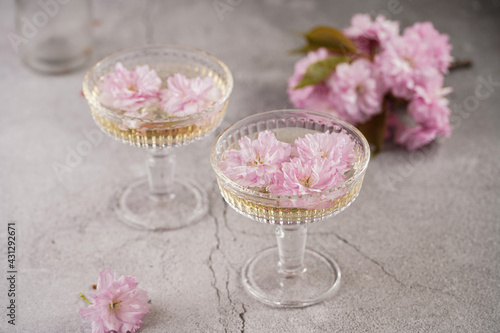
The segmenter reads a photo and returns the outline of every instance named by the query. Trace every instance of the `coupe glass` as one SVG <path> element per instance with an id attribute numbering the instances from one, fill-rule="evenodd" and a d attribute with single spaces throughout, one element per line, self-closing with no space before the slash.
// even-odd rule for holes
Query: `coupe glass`
<path id="1" fill-rule="evenodd" d="M 217 127 L 223 119 L 233 85 L 233 78 L 227 66 L 215 57 L 203 51 L 188 47 L 172 45 L 154 45 L 127 49 L 110 55 L 101 60 L 88 71 L 83 84 L 83 92 L 88 102 L 94 119 L 99 128 L 110 136 L 122 142 L 145 149 L 149 155 L 146 162 L 147 178 L 133 182 L 127 186 L 116 202 L 116 209 L 121 219 L 128 224 L 142 229 L 157 230 L 177 229 L 198 221 L 207 212 L 207 195 L 201 187 L 191 180 L 174 177 L 175 165 L 175 156 L 172 148 L 203 138 Z M 187 78 L 200 77 L 211 77 L 221 93 L 220 99 L 210 107 L 194 114 L 182 117 L 157 117 L 153 119 L 142 119 L 124 115 L 122 111 L 103 106 L 98 100 L 100 83 L 107 74 L 113 72 L 117 62 L 121 62 L 127 69 L 131 70 L 140 65 L 146 65 L 155 70 L 165 84 L 167 77 L 177 73 L 183 73 Z"/>
<path id="2" fill-rule="evenodd" d="M 353 202 L 359 193 L 370 156 L 369 146 L 363 135 L 351 125 L 330 115 L 301 110 L 278 110 L 253 115 L 237 122 L 225 130 L 217 139 L 212 148 L 211 163 L 216 174 L 220 190 L 226 202 L 239 213 L 254 220 L 274 225 L 276 230 L 277 247 L 266 249 L 247 261 L 242 271 L 242 278 L 244 286 L 249 293 L 266 304 L 281 307 L 301 307 L 317 303 L 331 295 L 339 287 L 341 275 L 338 264 L 326 255 L 310 249 L 306 249 L 307 224 L 322 221 L 341 212 Z M 244 187 L 231 180 L 222 172 L 220 166 L 228 149 L 239 149 L 238 142 L 240 138 L 247 136 L 252 139 L 256 138 L 259 132 L 266 130 L 274 132 L 279 140 L 293 143 L 295 139 L 309 133 L 325 132 L 336 133 L 345 132 L 353 141 L 356 158 L 353 162 L 344 182 L 336 188 L 313 194 L 289 196 L 275 195 Z"/>

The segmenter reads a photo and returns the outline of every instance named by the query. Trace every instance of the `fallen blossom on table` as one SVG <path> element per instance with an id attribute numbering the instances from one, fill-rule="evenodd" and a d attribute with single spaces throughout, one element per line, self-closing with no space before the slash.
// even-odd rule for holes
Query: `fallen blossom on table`
<path id="1" fill-rule="evenodd" d="M 89 307 L 80 309 L 79 313 L 82 317 L 91 322 L 92 328 L 92 333 L 109 333 L 113 332 L 120 333 L 134 333 L 141 327 L 143 323 L 141 319 L 149 312 L 148 296 L 145 290 L 137 288 L 138 284 L 133 276 L 122 276 L 117 279 L 115 272 L 111 269 L 107 268 L 99 273 L 97 284 L 97 294 L 91 296 L 94 302 L 91 302 L 81 295 L 84 300 L 90 304 Z"/>

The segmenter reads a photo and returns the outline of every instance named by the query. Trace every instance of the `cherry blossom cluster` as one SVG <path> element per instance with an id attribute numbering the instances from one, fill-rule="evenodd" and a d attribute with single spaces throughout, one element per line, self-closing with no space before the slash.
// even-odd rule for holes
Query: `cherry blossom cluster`
<path id="1" fill-rule="evenodd" d="M 138 66 L 133 70 L 129 70 L 119 62 L 115 66 L 115 71 L 107 74 L 99 85 L 99 101 L 105 106 L 125 111 L 124 115 L 137 118 L 148 118 L 152 107 L 158 106 L 170 116 L 175 117 L 184 117 L 201 111 L 213 105 L 221 96 L 220 90 L 215 86 L 212 77 L 197 77 L 190 79 L 179 72 L 166 78 L 166 88 L 162 89 L 162 81 L 154 69 L 150 69 L 148 65 Z"/>
<path id="2" fill-rule="evenodd" d="M 388 110 L 388 121 L 387 134 L 393 135 L 395 142 L 411 150 L 417 149 L 431 142 L 439 136 L 448 137 L 451 132 L 449 120 L 450 111 L 445 95 L 450 92 L 451 88 L 443 88 L 444 77 L 453 59 L 450 54 L 451 48 L 448 35 L 440 34 L 430 22 L 416 23 L 399 34 L 399 23 L 379 16 L 373 21 L 368 14 L 357 14 L 352 18 L 350 26 L 343 30 L 343 34 L 351 40 L 357 48 L 357 52 L 338 65 L 322 82 L 297 88 L 310 65 L 335 55 L 324 47 L 310 52 L 295 64 L 295 71 L 288 83 L 288 91 L 291 102 L 298 108 L 330 113 L 356 125 L 362 124 L 383 111 L 383 100 L 388 97 L 404 101 L 407 109 L 403 116 L 394 110 Z"/>
<path id="3" fill-rule="evenodd" d="M 308 134 L 295 140 L 293 145 L 278 140 L 273 132 L 267 130 L 259 133 L 257 138 L 253 140 L 247 137 L 241 138 L 238 143 L 240 149 L 231 149 L 225 152 L 224 159 L 221 165 L 222 172 L 229 178 L 242 186 L 277 195 L 301 195 L 325 191 L 338 187 L 346 178 L 346 173 L 350 168 L 357 155 L 354 149 L 354 143 L 347 133 L 322 133 Z"/>

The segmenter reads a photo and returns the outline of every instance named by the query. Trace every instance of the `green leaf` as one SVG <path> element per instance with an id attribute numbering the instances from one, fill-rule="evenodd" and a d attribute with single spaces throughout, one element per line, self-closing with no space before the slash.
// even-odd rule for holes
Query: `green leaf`
<path id="1" fill-rule="evenodd" d="M 358 128 L 363 134 L 367 140 L 374 148 L 373 152 L 373 156 L 376 156 L 381 150 L 383 145 L 386 132 L 387 118 L 389 110 L 392 106 L 392 100 L 390 96 L 386 95 L 382 103 L 382 112 L 374 116 L 366 122 L 357 126 Z"/>
<path id="2" fill-rule="evenodd" d="M 306 39 L 308 44 L 311 48 L 315 48 L 324 47 L 328 49 L 333 52 L 345 55 L 355 54 L 357 51 L 357 49 L 353 42 L 347 37 L 339 30 L 331 27 L 323 26 L 319 26 L 314 28 L 304 35 Z"/>
<path id="3" fill-rule="evenodd" d="M 302 79 L 295 88 L 296 89 L 315 84 L 319 83 L 326 79 L 330 73 L 334 70 L 339 63 L 346 62 L 349 60 L 347 57 L 339 56 L 335 56 L 333 57 L 329 57 L 314 63 L 310 65 L 307 69 L 305 74 Z"/>

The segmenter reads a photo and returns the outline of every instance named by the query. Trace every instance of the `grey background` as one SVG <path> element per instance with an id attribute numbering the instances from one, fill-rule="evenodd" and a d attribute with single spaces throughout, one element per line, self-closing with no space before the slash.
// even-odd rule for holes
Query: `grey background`
<path id="1" fill-rule="evenodd" d="M 452 105 L 454 130 L 451 138 L 413 154 L 391 146 L 371 161 L 360 196 L 348 210 L 329 221 L 310 227 L 308 244 L 338 259 L 344 278 L 337 294 L 323 303 L 302 309 L 272 309 L 248 297 L 240 282 L 240 270 L 244 262 L 257 251 L 275 244 L 272 227 L 248 220 L 227 207 L 218 192 L 209 163 L 209 150 L 215 134 L 200 142 L 178 149 L 179 174 L 199 180 L 210 193 L 210 212 L 198 225 L 167 233 L 142 232 L 127 227 L 118 220 L 111 207 L 111 197 L 127 182 L 144 175 L 144 152 L 103 137 L 71 171 L 58 177 L 53 164 L 64 164 L 69 152 L 87 140 L 84 133 L 96 129 L 84 98 L 79 94 L 85 69 L 63 76 L 41 76 L 23 66 L 7 41 L 7 33 L 13 31 L 14 1 L 0 1 L 0 189 L 0 310 L 0 332 L 90 332 L 90 325 L 76 313 L 84 304 L 77 292 L 90 293 L 100 270 L 109 266 L 121 274 L 136 275 L 141 287 L 148 291 L 153 306 L 144 320 L 144 332 L 500 332 L 500 172 L 500 113 L 500 1 L 385 1 L 233 1 L 230 10 L 218 15 L 212 1 L 110 1 L 95 1 L 95 60 L 122 48 L 149 43 L 179 43 L 207 50 L 226 62 L 234 74 L 235 84 L 227 115 L 219 131 L 242 117 L 261 111 L 290 107 L 285 86 L 299 57 L 286 53 L 303 42 L 296 34 L 320 24 L 345 27 L 355 12 L 377 13 L 383 11 L 406 27 L 417 21 L 431 20 L 439 31 L 450 35 L 455 58 L 473 58 L 474 68 L 450 73 L 445 82 L 455 90 L 449 97 Z M 18 286 L 16 329 L 6 325 L 7 287 L 4 275 L 7 269 L 6 228 L 8 220 L 17 222 Z M 483 79 L 496 82 L 487 98 L 475 96 Z"/>

